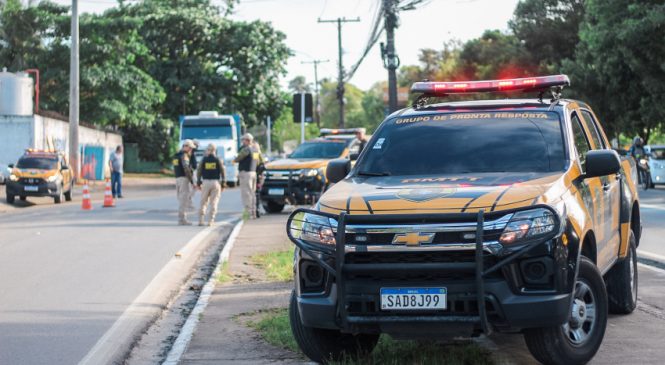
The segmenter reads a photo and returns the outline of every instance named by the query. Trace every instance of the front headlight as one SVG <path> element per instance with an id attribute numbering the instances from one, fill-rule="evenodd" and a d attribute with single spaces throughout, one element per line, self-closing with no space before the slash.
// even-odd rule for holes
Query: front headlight
<path id="1" fill-rule="evenodd" d="M 499 242 L 505 245 L 508 245 L 544 236 L 555 231 L 557 223 L 557 220 L 553 212 L 544 208 L 539 208 L 515 213 L 506 226 L 499 239 Z"/>
<path id="2" fill-rule="evenodd" d="M 647 164 L 647 160 L 645 159 L 640 159 L 640 164 L 645 165 Z"/>
<path id="3" fill-rule="evenodd" d="M 55 182 L 57 179 L 58 178 L 57 175 L 53 175 L 47 178 L 48 183 L 49 182 Z"/>
<path id="4" fill-rule="evenodd" d="M 9 178 L 11 182 L 12 181 L 17 181 L 20 179 L 14 174 L 10 174 Z"/>
<path id="5" fill-rule="evenodd" d="M 319 174 L 319 169 L 303 169 L 301 175 L 307 177 L 313 177 Z"/>
<path id="6" fill-rule="evenodd" d="M 337 226 L 337 221 L 328 217 L 320 215 L 302 212 L 295 215 L 292 219 L 290 225 L 291 234 L 294 238 L 302 240 L 312 244 L 319 245 L 333 246 L 336 244 L 335 235 L 335 229 Z"/>

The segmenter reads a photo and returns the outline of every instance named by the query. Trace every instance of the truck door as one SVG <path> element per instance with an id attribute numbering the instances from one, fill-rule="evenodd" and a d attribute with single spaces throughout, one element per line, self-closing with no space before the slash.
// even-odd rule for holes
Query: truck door
<path id="1" fill-rule="evenodd" d="M 599 267 L 604 268 L 601 264 L 601 256 L 603 263 L 611 264 L 617 258 L 620 244 L 620 226 L 619 222 L 620 208 L 620 174 L 615 174 L 611 175 L 599 177 L 602 190 L 601 202 L 602 208 L 602 215 L 599 222 L 593 222 L 596 226 L 595 232 L 601 231 L 605 244 L 602 248 L 598 246 Z M 606 141 L 601 134 L 601 130 L 596 120 L 591 112 L 585 109 L 581 109 L 581 115 L 586 129 L 592 145 L 592 149 L 597 150 L 608 148 Z"/>

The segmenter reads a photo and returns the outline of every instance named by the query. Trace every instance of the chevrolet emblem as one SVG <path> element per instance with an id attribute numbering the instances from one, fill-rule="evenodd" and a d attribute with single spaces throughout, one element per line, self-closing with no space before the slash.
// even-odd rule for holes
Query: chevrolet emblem
<path id="1" fill-rule="evenodd" d="M 401 244 L 405 244 L 408 246 L 419 246 L 422 244 L 428 244 L 432 242 L 436 233 L 416 232 L 412 232 L 410 233 L 405 233 L 395 234 L 392 243 L 396 245 Z"/>

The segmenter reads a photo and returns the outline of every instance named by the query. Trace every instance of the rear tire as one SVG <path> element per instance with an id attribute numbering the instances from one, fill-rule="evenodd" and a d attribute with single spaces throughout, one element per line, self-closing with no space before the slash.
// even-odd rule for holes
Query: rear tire
<path id="1" fill-rule="evenodd" d="M 273 201 L 267 201 L 263 203 L 263 206 L 267 213 L 279 213 L 283 210 L 285 205 L 284 204 L 280 204 Z"/>
<path id="2" fill-rule="evenodd" d="M 361 334 L 355 335 L 342 333 L 336 330 L 313 328 L 304 326 L 301 321 L 298 308 L 295 291 L 293 291 L 291 297 L 289 309 L 289 318 L 292 331 L 295 339 L 299 347 L 308 358 L 317 363 L 326 363 L 329 361 L 336 361 L 344 359 L 355 359 L 371 353 L 378 341 L 380 335 L 374 334 Z"/>
<path id="3" fill-rule="evenodd" d="M 607 281 L 607 288 L 610 313 L 617 314 L 630 314 L 635 310 L 637 302 L 638 286 L 638 276 L 636 246 L 636 239 L 632 229 L 629 234 L 629 243 L 628 254 L 624 260 L 615 264 L 608 274 Z"/>
<path id="4" fill-rule="evenodd" d="M 27 199 L 27 197 L 25 196 L 21 196 L 18 198 L 22 201 L 26 201 Z"/>
<path id="5" fill-rule="evenodd" d="M 524 330 L 524 338 L 529 350 L 536 360 L 544 364 L 559 365 L 585 364 L 592 359 L 598 350 L 603 340 L 607 324 L 608 310 L 607 294 L 604 281 L 598 269 L 592 261 L 585 257 L 581 257 L 579 264 L 579 271 L 575 286 L 573 302 L 569 319 L 566 323 L 553 327 Z"/>
<path id="6" fill-rule="evenodd" d="M 69 191 L 65 192 L 64 195 L 65 200 L 69 202 L 70 201 L 72 201 L 72 187 L 70 187 Z"/>

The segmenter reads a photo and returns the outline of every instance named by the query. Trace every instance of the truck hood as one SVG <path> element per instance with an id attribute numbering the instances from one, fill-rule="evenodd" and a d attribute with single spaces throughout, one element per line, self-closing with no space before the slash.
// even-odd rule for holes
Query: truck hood
<path id="1" fill-rule="evenodd" d="M 324 159 L 292 159 L 289 158 L 285 159 L 276 160 L 266 164 L 266 169 L 273 170 L 296 170 L 308 168 L 319 168 L 326 167 L 330 160 Z"/>
<path id="2" fill-rule="evenodd" d="M 516 208 L 553 201 L 562 195 L 570 181 L 563 172 L 557 173 L 489 173 L 469 175 L 443 175 L 419 177 L 411 176 L 379 177 L 355 177 L 339 182 L 324 194 L 319 201 L 319 210 L 336 214 L 342 211 L 346 211 L 351 214 L 393 214 L 416 213 L 447 213 L 476 212 L 480 209 L 491 211 Z"/>
<path id="3" fill-rule="evenodd" d="M 59 172 L 56 170 L 52 170 L 30 169 L 22 169 L 14 168 L 11 173 L 20 178 L 40 178 L 45 179 L 57 174 Z"/>

